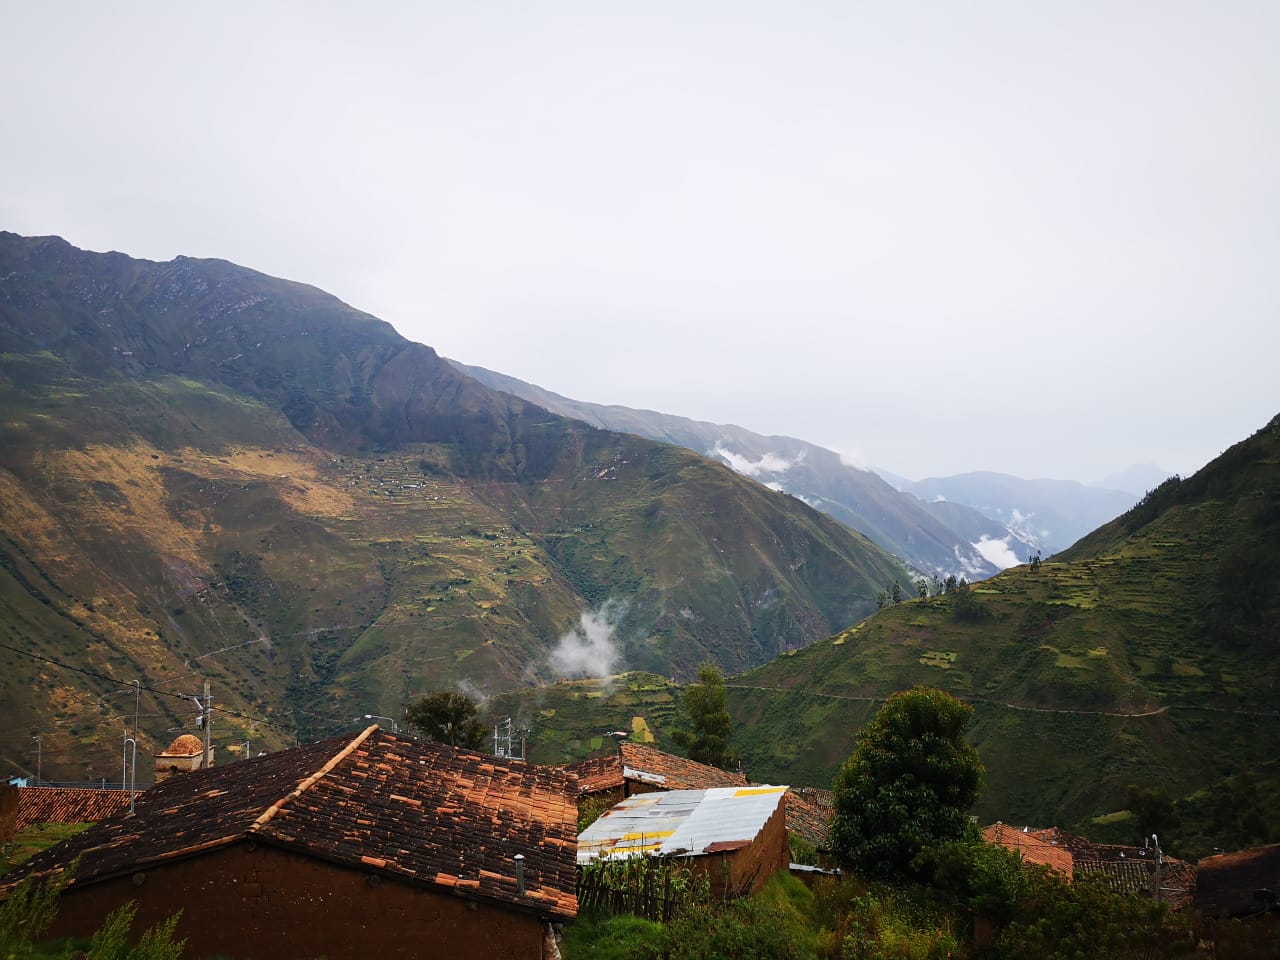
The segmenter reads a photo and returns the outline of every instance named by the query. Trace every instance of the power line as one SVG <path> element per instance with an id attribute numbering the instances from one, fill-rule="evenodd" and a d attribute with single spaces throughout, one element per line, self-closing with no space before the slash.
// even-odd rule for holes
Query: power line
<path id="1" fill-rule="evenodd" d="M 5 649 L 54 666 L 73 671 L 92 678 L 131 688 L 135 688 L 135 683 L 65 663 L 0 642 L 0 649 Z M 284 725 L 269 719 L 250 716 L 239 711 L 235 711 L 224 708 L 215 708 L 220 712 L 239 718 L 275 726 L 290 732 Z M 137 688 L 158 695 L 184 701 L 192 701 L 192 696 L 157 689 L 153 687 L 137 684 Z"/>
<path id="2" fill-rule="evenodd" d="M 279 722 L 266 718 L 252 716 L 237 710 L 221 707 L 213 707 L 211 712 L 222 713 L 232 717 L 257 723 L 261 723 L 277 727 L 292 733 L 292 729 Z"/>
<path id="3" fill-rule="evenodd" d="M 105 681 L 121 686 L 134 687 L 134 681 L 127 681 L 65 663 L 0 642 L 0 649 L 5 649 L 28 657 L 34 660 L 46 663 L 96 679 Z M 190 697 L 168 691 L 158 690 L 148 686 L 140 686 L 140 689 L 159 695 L 182 700 L 190 700 Z"/>
<path id="4" fill-rule="evenodd" d="M 135 681 L 128 681 L 72 665 L 0 642 L 0 648 L 25 656 L 31 659 L 75 672 L 95 679 L 130 688 L 135 688 Z M 239 711 L 217 706 L 214 710 L 240 719 L 270 725 L 296 736 L 297 730 L 272 719 L 252 716 Z M 315 721 L 321 721 L 328 729 L 336 729 L 350 722 L 329 716 L 322 716 L 302 709 L 294 708 L 291 712 Z M 156 695 L 184 701 L 191 701 L 194 697 L 139 684 L 136 688 Z M 173 682 L 178 677 L 163 682 Z M 226 652 L 222 650 L 213 653 Z"/>

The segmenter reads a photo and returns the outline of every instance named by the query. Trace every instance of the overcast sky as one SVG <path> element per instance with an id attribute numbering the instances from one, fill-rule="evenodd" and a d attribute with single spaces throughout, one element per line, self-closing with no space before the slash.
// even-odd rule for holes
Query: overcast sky
<path id="1" fill-rule="evenodd" d="M 214 256 L 323 288 L 448 356 L 513 375 L 578 399 L 642 407 L 803 438 L 914 478 L 982 469 L 1089 481 L 1139 461 L 1188 474 L 1280 411 L 1280 2 L 1126 2 L 711 2 L 121 3 L 0 0 L 0 228 L 153 259 Z"/>

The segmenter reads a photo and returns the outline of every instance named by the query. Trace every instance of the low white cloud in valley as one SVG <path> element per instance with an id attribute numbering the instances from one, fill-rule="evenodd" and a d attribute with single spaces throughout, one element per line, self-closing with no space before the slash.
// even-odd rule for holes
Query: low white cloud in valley
<path id="1" fill-rule="evenodd" d="M 618 622 L 625 613 L 625 603 L 611 599 L 595 611 L 585 611 L 580 615 L 579 622 L 559 637 L 550 655 L 550 664 L 557 677 L 564 679 L 585 678 L 605 678 L 614 674 L 623 655 L 615 637 Z"/>
<path id="2" fill-rule="evenodd" d="M 784 473 L 804 460 L 803 453 L 792 460 L 769 452 L 763 453 L 758 460 L 752 460 L 745 456 L 734 452 L 719 443 L 712 451 L 713 456 L 717 457 L 738 473 L 755 478 L 765 475 L 774 475 Z"/>
<path id="3" fill-rule="evenodd" d="M 1007 569 L 1018 565 L 1022 562 L 1009 544 L 1009 538 L 992 538 L 984 534 L 980 540 L 971 544 L 986 560 L 1001 569 Z"/>

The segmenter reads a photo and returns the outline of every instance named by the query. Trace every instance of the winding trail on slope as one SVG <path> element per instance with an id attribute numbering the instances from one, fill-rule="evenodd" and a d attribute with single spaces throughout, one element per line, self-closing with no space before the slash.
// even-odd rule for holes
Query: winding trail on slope
<path id="1" fill-rule="evenodd" d="M 1239 716 L 1280 718 L 1280 712 L 1272 712 L 1248 710 L 1234 710 L 1218 707 L 1189 704 L 1169 704 L 1150 710 L 1127 712 L 1040 707 L 1014 704 L 981 697 L 958 697 L 967 702 L 984 704 L 1024 712 L 1086 716 L 1098 716 L 1125 719 L 1151 717 L 1175 711 L 1196 710 Z M 883 703 L 887 697 L 860 697 L 809 690 L 808 695 L 856 702 Z M 785 688 L 725 683 L 726 688 L 784 693 L 795 692 Z"/>

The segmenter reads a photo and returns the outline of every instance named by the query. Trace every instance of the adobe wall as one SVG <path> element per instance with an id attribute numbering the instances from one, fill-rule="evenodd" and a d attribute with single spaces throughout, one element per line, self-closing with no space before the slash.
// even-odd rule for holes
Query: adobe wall
<path id="1" fill-rule="evenodd" d="M 736 850 L 708 854 L 692 858 L 689 864 L 705 871 L 709 877 L 712 896 L 716 899 L 753 894 L 759 891 L 775 872 L 789 868 L 790 853 L 785 823 L 785 796 L 753 842 L 747 846 Z"/>
<path id="2" fill-rule="evenodd" d="M 542 923 L 538 918 L 496 906 L 414 886 L 386 876 L 334 865 L 261 844 L 243 842 L 163 866 L 149 866 L 133 875 L 68 890 L 62 895 L 57 922 L 49 936 L 88 936 L 112 910 L 131 899 L 139 902 L 134 934 L 182 909 L 177 936 L 188 938 L 186 957 L 233 957 L 239 960 L 289 958 L 410 958 L 430 956 L 482 960 L 505 957 L 542 960 Z"/>
<path id="3" fill-rule="evenodd" d="M 790 850 L 786 829 L 784 796 L 776 809 L 752 844 L 730 855 L 730 873 L 735 891 L 741 893 L 754 893 L 761 889 L 771 876 L 778 871 L 787 869 L 790 861 Z"/>

